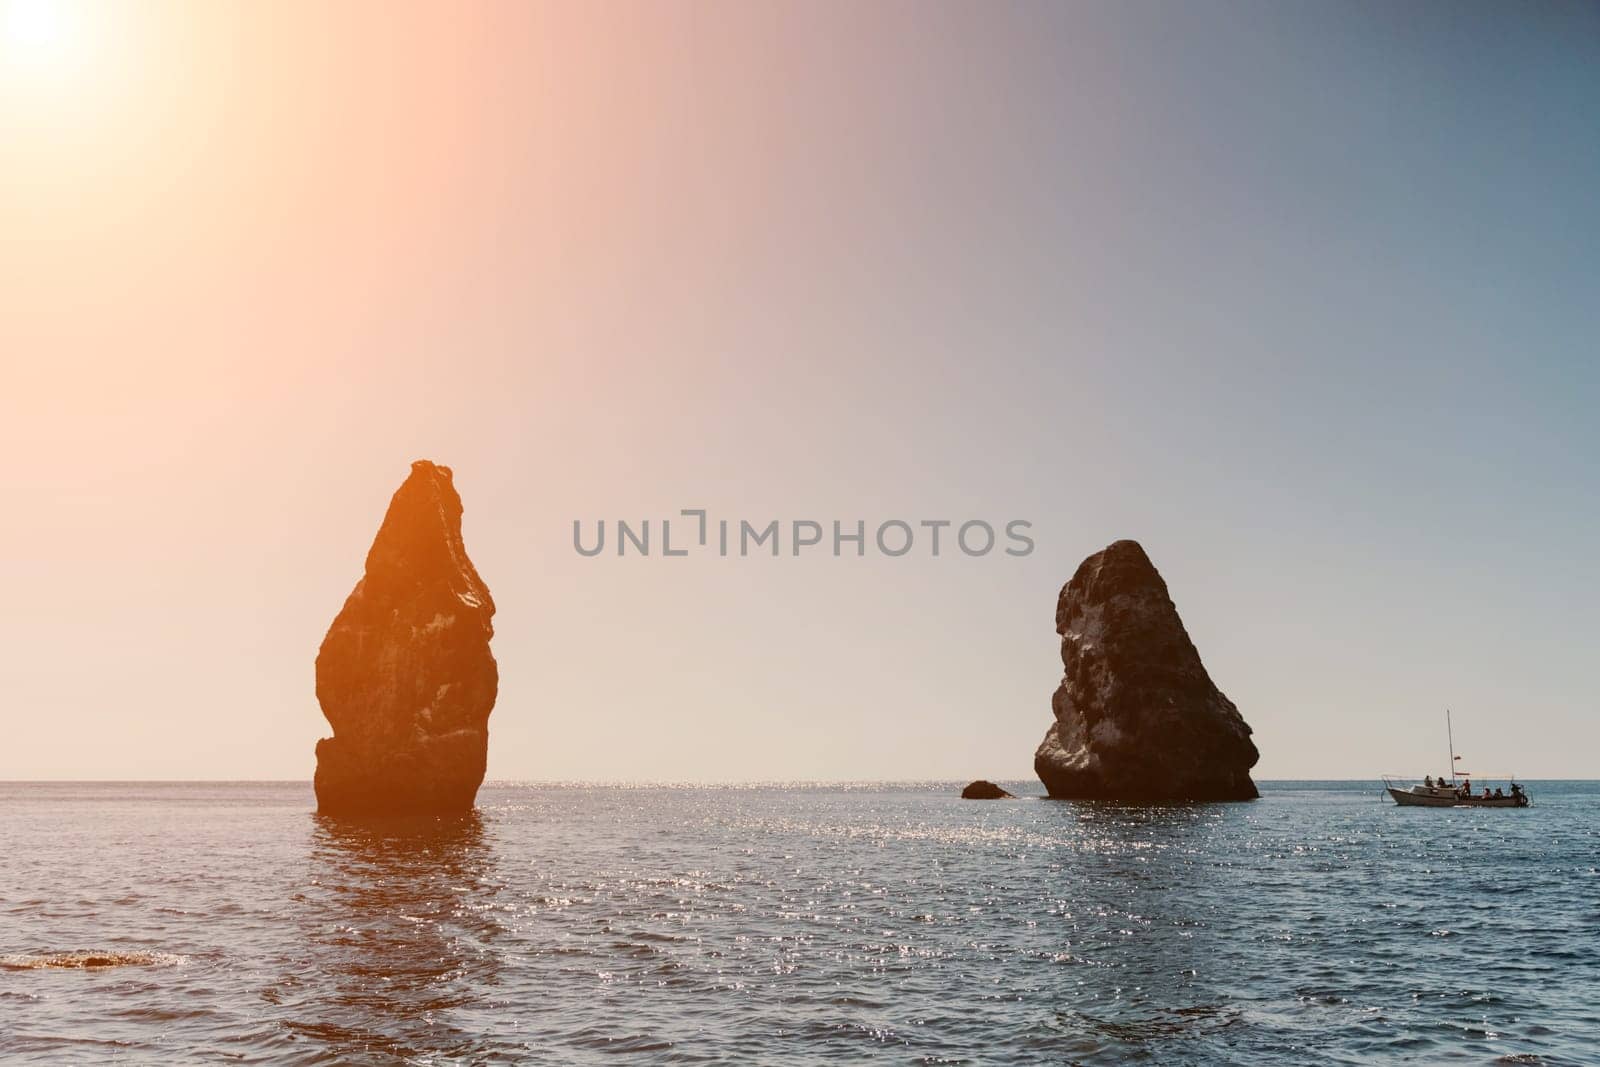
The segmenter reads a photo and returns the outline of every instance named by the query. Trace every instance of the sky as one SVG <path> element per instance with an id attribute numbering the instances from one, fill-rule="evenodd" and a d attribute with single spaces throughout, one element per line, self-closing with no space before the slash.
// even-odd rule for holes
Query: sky
<path id="1" fill-rule="evenodd" d="M 495 597 L 500 697 L 489 726 L 491 779 L 695 781 L 1028 778 L 1061 670 L 1053 619 L 1057 592 L 1083 558 L 1120 537 L 1140 540 L 1161 572 L 1212 677 L 1256 730 L 1259 778 L 1417 776 L 1446 766 L 1444 709 L 1472 771 L 1591 778 L 1600 732 L 1593 661 L 1600 634 L 1600 427 L 1600 6 L 1556 3 L 1044 3 L 270 4 L 0 0 L 0 410 L 5 522 L 0 527 L 0 778 L 309 778 L 325 724 L 314 697 L 313 658 L 412 459 L 453 466 L 469 552 Z M 580 557 L 571 524 L 669 518 L 687 507 L 734 519 L 1030 521 L 1029 556 Z"/>

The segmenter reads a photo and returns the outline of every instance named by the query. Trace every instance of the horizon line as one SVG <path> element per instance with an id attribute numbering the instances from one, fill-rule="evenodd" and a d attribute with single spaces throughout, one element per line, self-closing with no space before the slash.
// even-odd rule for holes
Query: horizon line
<path id="1" fill-rule="evenodd" d="M 945 778 L 694 780 L 688 779 L 553 779 L 485 778 L 481 787 L 504 786 L 566 788 L 571 787 L 654 788 L 762 788 L 808 786 L 854 787 L 896 785 L 957 785 L 983 779 Z M 44 784 L 115 785 L 166 784 L 297 785 L 312 787 L 314 780 L 307 778 L 63 778 L 0 778 L 0 786 Z M 1254 779 L 1259 784 L 1323 782 L 1341 783 L 1382 782 L 1382 775 L 1367 777 L 1266 778 Z M 1532 782 L 1600 782 L 1600 777 L 1536 777 L 1499 774 L 1477 774 L 1480 779 L 1493 780 L 1514 778 Z M 1039 783 L 1037 778 L 995 778 L 996 783 Z"/>

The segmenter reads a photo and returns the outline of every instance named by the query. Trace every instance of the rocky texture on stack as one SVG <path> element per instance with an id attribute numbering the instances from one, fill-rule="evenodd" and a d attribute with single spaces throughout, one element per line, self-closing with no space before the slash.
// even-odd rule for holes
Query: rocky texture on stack
<path id="1" fill-rule="evenodd" d="M 315 786 L 319 812 L 337 815 L 447 814 L 471 810 L 485 772 L 489 716 L 497 696 L 498 668 L 491 651 L 493 600 L 467 555 L 461 535 L 462 506 L 448 467 L 418 460 L 394 496 L 366 559 L 365 572 L 328 630 L 316 659 L 316 694 L 335 736 L 318 741 Z"/>
<path id="2" fill-rule="evenodd" d="M 1035 755 L 1035 770 L 1052 797 L 1136 800 L 1245 800 L 1259 796 L 1248 772 L 1259 757 L 1250 730 L 1237 709 L 1211 681 L 1160 576 L 1138 543 L 1124 539 L 1085 559 L 1058 597 L 1056 620 L 1065 675 L 1051 702 L 1055 717 Z"/>
<path id="3" fill-rule="evenodd" d="M 1011 798 L 1015 796 L 996 784 L 986 780 L 975 780 L 964 788 L 961 795 L 962 799 L 995 799 Z"/>

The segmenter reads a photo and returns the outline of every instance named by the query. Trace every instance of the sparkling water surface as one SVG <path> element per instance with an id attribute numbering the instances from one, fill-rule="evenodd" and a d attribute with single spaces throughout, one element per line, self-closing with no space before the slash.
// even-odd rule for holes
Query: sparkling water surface
<path id="1" fill-rule="evenodd" d="M 1225 805 L 1128 806 L 1041 800 L 959 801 L 959 782 L 894 786 L 618 787 L 488 784 L 472 818 L 401 823 L 343 822 L 315 817 L 309 784 L 0 784 L 0 1061 L 252 1064 L 649 1063 L 1597 1063 L 1600 1053 L 1600 782 L 1530 783 L 1531 810 L 1400 809 L 1380 800 L 1377 783 L 1265 782 L 1260 802 Z M 148 954 L 140 966 L 38 968 L 45 953 Z"/>

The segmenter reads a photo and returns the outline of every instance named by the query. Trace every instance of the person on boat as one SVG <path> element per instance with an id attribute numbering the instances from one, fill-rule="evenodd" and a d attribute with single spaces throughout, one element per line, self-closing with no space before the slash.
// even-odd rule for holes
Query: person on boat
<path id="1" fill-rule="evenodd" d="M 1512 797 L 1520 797 L 1523 791 L 1519 783 L 1512 783 L 1510 787 Z"/>
<path id="2" fill-rule="evenodd" d="M 1470 779 L 1466 779 L 1464 783 L 1463 790 L 1464 795 L 1468 797 L 1472 796 L 1472 788 Z"/>
<path id="3" fill-rule="evenodd" d="M 1432 776 L 1430 775 L 1425 777 L 1424 783 L 1425 787 L 1431 790 L 1434 784 Z"/>
<path id="4" fill-rule="evenodd" d="M 1483 790 L 1482 797 L 1484 799 L 1491 799 L 1491 792 L 1489 787 L 1485 786 Z"/>
<path id="5" fill-rule="evenodd" d="M 1496 787 L 1494 791 L 1494 797 L 1497 799 L 1502 799 L 1504 796 L 1502 789 L 1500 787 Z"/>

